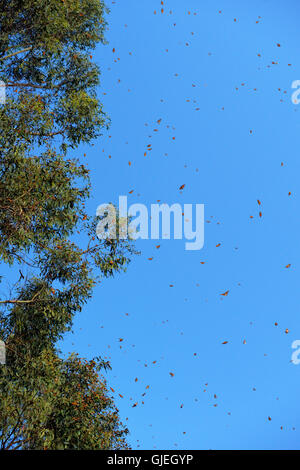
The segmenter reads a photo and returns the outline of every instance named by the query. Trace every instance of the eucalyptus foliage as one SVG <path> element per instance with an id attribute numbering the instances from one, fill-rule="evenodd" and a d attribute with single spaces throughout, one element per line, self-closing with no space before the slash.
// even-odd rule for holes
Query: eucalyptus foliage
<path id="1" fill-rule="evenodd" d="M 90 193 L 89 171 L 80 158 L 81 144 L 91 143 L 108 126 L 109 122 L 97 98 L 96 89 L 99 84 L 100 71 L 93 61 L 92 52 L 98 43 L 105 43 L 105 6 L 101 0 L 0 0 L 0 78 L 6 85 L 7 103 L 0 105 L 0 262 L 9 266 L 17 276 L 15 283 L 5 296 L 1 283 L 0 310 L 0 337 L 6 344 L 6 365 L 0 365 L 0 449 L 111 449 L 126 448 L 127 429 L 120 423 L 117 410 L 108 392 L 101 370 L 111 366 L 100 358 L 93 361 L 87 361 L 75 355 L 63 360 L 56 347 L 57 341 L 71 328 L 74 316 L 90 298 L 96 283 L 125 269 L 133 252 L 132 247 L 124 240 L 97 240 L 95 228 L 98 221 L 86 214 L 85 203 Z"/>

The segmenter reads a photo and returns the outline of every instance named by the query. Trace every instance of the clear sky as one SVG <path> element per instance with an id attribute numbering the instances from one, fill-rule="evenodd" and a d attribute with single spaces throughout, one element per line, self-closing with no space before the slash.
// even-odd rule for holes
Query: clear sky
<path id="1" fill-rule="evenodd" d="M 118 201 L 119 195 L 127 195 L 130 203 L 152 204 L 157 202 L 205 204 L 205 245 L 201 251 L 185 251 L 185 240 L 137 241 L 137 247 L 143 254 L 134 258 L 127 272 L 103 283 L 82 313 L 76 317 L 73 334 L 67 335 L 62 347 L 65 352 L 74 350 L 88 358 L 98 355 L 109 357 L 113 368 L 107 377 L 123 419 L 130 429 L 130 443 L 134 449 L 300 449 L 300 418 L 299 401 L 300 367 L 291 363 L 292 342 L 300 338 L 298 290 L 300 259 L 299 169 L 300 106 L 291 103 L 292 81 L 300 79 L 299 28 L 300 3 L 295 0 L 165 0 L 162 13 L 160 0 L 118 0 L 109 3 L 107 46 L 99 46 L 93 57 L 103 70 L 99 95 L 112 122 L 110 130 L 91 147 L 85 148 L 92 176 L 93 192 L 88 209 L 92 215 L 99 204 Z M 150 143 L 153 150 L 144 155 Z"/>

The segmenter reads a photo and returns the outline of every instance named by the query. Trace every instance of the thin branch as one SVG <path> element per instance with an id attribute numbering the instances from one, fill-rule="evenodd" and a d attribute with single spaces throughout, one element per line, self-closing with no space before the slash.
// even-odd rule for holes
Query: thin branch
<path id="1" fill-rule="evenodd" d="M 0 61 L 2 61 L 6 59 L 10 58 L 14 56 L 28 51 L 32 49 L 33 46 L 31 46 L 29 47 L 24 49 L 13 53 L 3 57 L 4 58 L 0 58 Z"/>
<path id="2" fill-rule="evenodd" d="M 47 89 L 49 88 L 41 85 L 36 85 L 29 83 L 19 83 L 9 82 L 4 85 L 7 87 L 27 87 L 39 89 Z"/>
<path id="3" fill-rule="evenodd" d="M 43 288 L 35 294 L 31 300 L 21 300 L 15 299 L 17 300 L 12 300 L 0 301 L 0 304 L 26 304 L 33 303 L 40 293 L 42 292 Z"/>
<path id="4" fill-rule="evenodd" d="M 46 137 L 53 137 L 57 135 L 62 135 L 65 131 L 68 128 L 65 128 L 61 130 L 56 132 L 53 132 L 46 134 L 34 132 L 27 134 L 31 136 Z"/>

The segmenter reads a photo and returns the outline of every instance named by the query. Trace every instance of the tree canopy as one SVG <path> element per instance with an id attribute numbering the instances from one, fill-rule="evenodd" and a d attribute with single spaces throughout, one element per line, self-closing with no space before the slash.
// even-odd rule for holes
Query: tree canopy
<path id="1" fill-rule="evenodd" d="M 100 358 L 88 361 L 74 354 L 64 360 L 55 345 L 72 326 L 73 318 L 90 298 L 96 283 L 126 269 L 134 250 L 126 240 L 98 240 L 96 236 L 97 219 L 85 213 L 85 204 L 90 194 L 89 171 L 81 158 L 74 158 L 74 152 L 81 152 L 81 144 L 90 144 L 110 124 L 97 97 L 96 89 L 99 84 L 100 70 L 93 62 L 92 50 L 100 43 L 104 44 L 105 18 L 106 9 L 102 0 L 1 0 L 0 19 L 0 78 L 6 85 L 6 103 L 0 105 L 0 262 L 9 266 L 16 277 L 15 283 L 4 298 L 0 298 L 0 339 L 6 342 L 6 365 L 0 365 L 0 449 L 121 449 L 127 447 L 126 438 L 127 430 L 120 422 L 117 410 L 108 392 L 105 380 L 100 371 L 110 368 L 109 364 Z"/>

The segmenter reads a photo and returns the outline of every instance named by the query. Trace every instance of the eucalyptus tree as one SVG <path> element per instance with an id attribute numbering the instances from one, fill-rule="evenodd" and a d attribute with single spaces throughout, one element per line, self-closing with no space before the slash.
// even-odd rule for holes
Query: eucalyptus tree
<path id="1" fill-rule="evenodd" d="M 75 355 L 63 360 L 55 345 L 71 327 L 74 316 L 90 298 L 96 283 L 125 269 L 134 250 L 125 240 L 98 240 L 96 236 L 96 220 L 85 212 L 85 204 L 91 190 L 88 169 L 81 158 L 74 157 L 82 151 L 82 144 L 90 144 L 110 124 L 96 93 L 99 83 L 100 71 L 93 61 L 92 51 L 100 43 L 104 44 L 106 7 L 101 0 L 0 0 L 0 81 L 5 84 L 6 100 L 0 107 L 0 264 L 9 266 L 16 280 L 7 294 L 0 283 L 0 338 L 6 344 L 6 365 L 0 365 L 0 449 L 109 449 L 126 448 L 127 429 L 120 423 L 118 413 L 100 370 L 111 367 L 100 358 L 92 361 L 84 360 Z"/>

